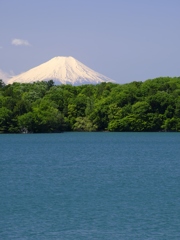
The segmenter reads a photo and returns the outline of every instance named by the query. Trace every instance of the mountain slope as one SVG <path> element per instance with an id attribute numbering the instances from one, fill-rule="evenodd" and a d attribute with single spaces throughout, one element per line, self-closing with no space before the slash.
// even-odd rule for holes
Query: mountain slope
<path id="1" fill-rule="evenodd" d="M 72 57 L 55 57 L 48 61 L 34 68 L 33 68 L 26 72 L 19 75 L 15 76 L 8 81 L 9 84 L 12 84 L 14 82 L 28 83 L 38 81 L 44 81 L 53 80 L 57 84 L 70 84 L 74 85 L 87 84 L 95 84 L 103 82 L 114 82 L 114 81 L 107 77 L 101 74 L 96 72 L 89 68 L 79 61 Z"/>

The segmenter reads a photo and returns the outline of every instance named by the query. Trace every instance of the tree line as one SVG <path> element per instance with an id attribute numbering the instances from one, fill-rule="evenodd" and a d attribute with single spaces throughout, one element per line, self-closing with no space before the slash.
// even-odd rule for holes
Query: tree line
<path id="1" fill-rule="evenodd" d="M 141 82 L 135 81 L 127 84 L 103 83 L 95 85 L 83 85 L 79 86 L 65 85 L 60 85 L 56 86 L 52 80 L 47 82 L 23 83 L 14 83 L 11 85 L 6 85 L 0 79 L 0 133 L 45 133 L 69 131 L 136 131 L 140 132 L 161 131 L 180 131 L 180 77 L 159 77 L 161 78 L 152 79 Z"/>

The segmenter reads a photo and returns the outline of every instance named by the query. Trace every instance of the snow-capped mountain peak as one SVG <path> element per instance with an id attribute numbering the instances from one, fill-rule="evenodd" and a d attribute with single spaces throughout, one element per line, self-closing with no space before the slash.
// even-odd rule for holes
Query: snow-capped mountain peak
<path id="1" fill-rule="evenodd" d="M 55 57 L 48 61 L 38 66 L 33 68 L 28 71 L 13 77 L 7 82 L 10 84 L 14 82 L 28 83 L 38 81 L 44 81 L 53 80 L 57 84 L 70 84 L 74 85 L 87 84 L 96 84 L 102 82 L 114 82 L 114 81 L 107 77 L 99 73 L 94 71 L 86 66 L 85 65 L 74 58 L 70 56 L 68 57 L 64 57 L 58 56 L 60 57 Z"/>

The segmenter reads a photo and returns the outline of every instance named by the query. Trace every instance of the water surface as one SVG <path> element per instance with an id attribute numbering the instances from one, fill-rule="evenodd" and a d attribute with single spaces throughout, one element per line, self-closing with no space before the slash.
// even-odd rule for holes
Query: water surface
<path id="1" fill-rule="evenodd" d="M 180 239 L 180 133 L 107 133 L 74 133 L 52 134 L 4 134 L 0 135 L 0 239 L 72 239 L 145 239 Z"/>

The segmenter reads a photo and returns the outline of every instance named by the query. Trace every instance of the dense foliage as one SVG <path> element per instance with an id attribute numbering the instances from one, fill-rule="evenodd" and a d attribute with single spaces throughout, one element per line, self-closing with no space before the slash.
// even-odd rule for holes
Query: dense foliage
<path id="1" fill-rule="evenodd" d="M 15 83 L 11 85 L 6 85 L 0 79 L 0 133 L 7 133 L 30 132 L 34 133 L 51 132 L 74 131 L 180 131 L 180 77 L 175 78 L 163 77 L 143 82 L 133 82 L 126 84 L 103 83 L 96 85 L 87 85 L 77 86 L 65 85 L 55 86 L 52 80 L 45 82 L 38 82 L 31 84 L 25 84 Z"/>

